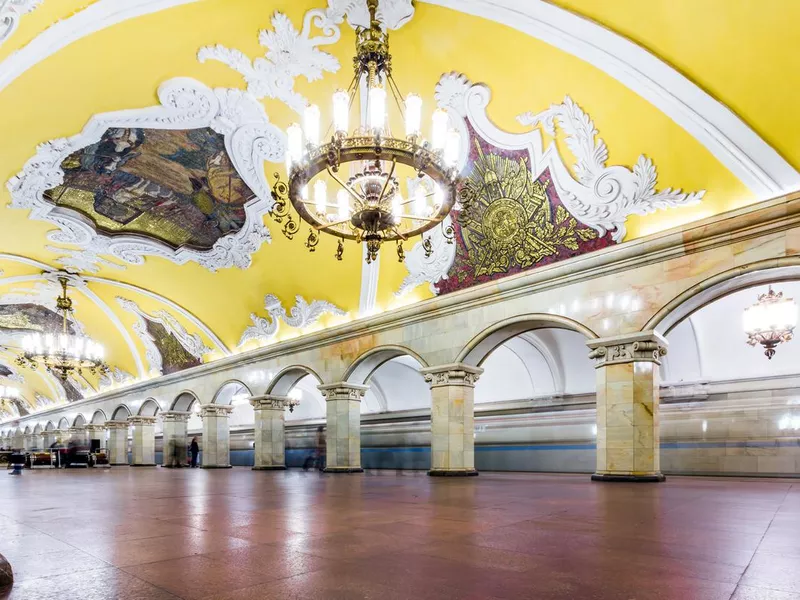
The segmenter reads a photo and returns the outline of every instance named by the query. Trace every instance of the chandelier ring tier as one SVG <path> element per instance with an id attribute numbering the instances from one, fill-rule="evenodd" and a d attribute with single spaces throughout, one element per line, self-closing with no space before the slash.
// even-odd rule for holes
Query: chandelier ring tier
<path id="1" fill-rule="evenodd" d="M 310 225 L 306 246 L 313 252 L 319 241 L 319 232 L 340 238 L 336 255 L 341 261 L 344 239 L 366 244 L 366 262 L 375 261 L 382 243 L 396 242 L 399 261 L 404 259 L 403 243 L 441 224 L 454 206 L 460 181 L 457 166 L 460 149 L 460 134 L 448 128 L 449 118 L 445 110 L 438 109 L 432 114 L 431 142 L 423 139 L 421 133 L 422 99 L 411 93 L 403 100 L 392 73 L 388 34 L 376 18 L 377 0 L 368 0 L 370 27 L 356 30 L 356 55 L 354 59 L 354 76 L 348 90 L 337 90 L 332 97 L 333 117 L 329 141 L 320 144 L 320 109 L 314 105 L 307 106 L 303 115 L 303 126 L 292 124 L 287 131 L 287 161 L 288 184 L 278 177 L 272 191 L 275 202 L 272 214 L 276 221 L 284 224 L 283 233 L 291 239 L 300 229 L 287 210 L 290 202 L 301 219 Z M 405 139 L 392 137 L 387 112 L 387 92 L 392 95 L 405 125 Z M 356 98 L 361 98 L 363 84 L 366 88 L 366 98 L 362 98 L 367 120 L 366 126 L 349 133 L 349 115 Z M 328 199 L 329 185 L 338 187 L 334 204 Z M 400 170 L 408 173 L 405 198 Z M 452 242 L 452 232 L 450 228 L 444 235 Z"/>
<path id="2" fill-rule="evenodd" d="M 46 332 L 27 334 L 22 341 L 23 352 L 17 357 L 16 362 L 19 366 L 35 369 L 41 364 L 46 370 L 58 376 L 62 381 L 66 381 L 70 374 L 82 374 L 84 369 L 94 374 L 103 374 L 108 372 L 108 367 L 104 362 L 104 349 L 100 344 L 87 337 L 69 333 L 69 315 L 73 310 L 72 301 L 67 294 L 68 280 L 67 276 L 59 276 L 58 280 L 63 291 L 56 301 L 56 306 L 62 317 L 62 327 L 60 332 Z"/>

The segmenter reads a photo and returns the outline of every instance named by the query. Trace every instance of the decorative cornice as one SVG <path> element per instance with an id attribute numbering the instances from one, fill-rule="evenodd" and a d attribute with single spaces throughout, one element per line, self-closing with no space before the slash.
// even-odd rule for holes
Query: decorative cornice
<path id="1" fill-rule="evenodd" d="M 660 359 L 667 354 L 668 343 L 662 335 L 654 331 L 646 331 L 632 334 L 625 334 L 587 341 L 587 345 L 590 349 L 589 358 L 595 360 L 595 367 L 598 368 L 616 364 L 626 364 L 640 362 L 648 362 L 660 365 Z"/>
<path id="2" fill-rule="evenodd" d="M 209 416 L 224 417 L 229 417 L 235 408 L 231 405 L 211 404 L 206 404 L 200 406 L 200 415 L 204 418 Z"/>
<path id="3" fill-rule="evenodd" d="M 369 388 L 369 386 L 353 384 L 346 382 L 337 382 L 335 383 L 319 385 L 317 387 L 326 401 L 338 401 L 343 400 L 360 402 Z"/>
<path id="4" fill-rule="evenodd" d="M 420 372 L 431 388 L 447 386 L 459 386 L 474 387 L 479 377 L 484 371 L 484 369 L 460 363 L 449 364 L 420 369 Z"/>
<path id="5" fill-rule="evenodd" d="M 118 421 L 110 420 L 105 423 L 106 429 L 113 430 L 127 430 L 130 424 L 126 421 Z"/>
<path id="6" fill-rule="evenodd" d="M 250 94 L 237 89 L 211 88 L 192 78 L 175 78 L 165 82 L 158 88 L 159 106 L 106 113 L 93 116 L 80 133 L 69 138 L 60 138 L 39 145 L 36 155 L 27 162 L 22 171 L 6 183 L 12 198 L 11 207 L 31 210 L 30 218 L 47 221 L 60 229 L 48 234 L 50 242 L 79 246 L 79 249 L 55 249 L 67 253 L 56 261 L 67 267 L 94 272 L 98 270 L 97 257 L 107 255 L 129 264 L 143 265 L 145 255 L 159 256 L 178 264 L 193 261 L 212 271 L 233 266 L 244 269 L 250 266 L 252 254 L 270 237 L 262 219 L 274 204 L 264 171 L 263 161 L 283 163 L 285 151 L 285 134 L 270 122 L 262 104 Z M 245 205 L 246 220 L 241 230 L 218 239 L 211 250 L 197 250 L 185 247 L 174 249 L 155 239 L 133 234 L 104 235 L 76 211 L 58 207 L 44 198 L 44 192 L 63 183 L 64 175 L 61 164 L 67 156 L 98 141 L 108 128 L 130 128 L 191 129 L 207 127 L 224 136 L 226 150 L 234 167 L 256 197 Z"/>
<path id="7" fill-rule="evenodd" d="M 181 422 L 186 423 L 191 416 L 191 412 L 177 411 L 161 411 L 159 414 L 163 422 Z"/>

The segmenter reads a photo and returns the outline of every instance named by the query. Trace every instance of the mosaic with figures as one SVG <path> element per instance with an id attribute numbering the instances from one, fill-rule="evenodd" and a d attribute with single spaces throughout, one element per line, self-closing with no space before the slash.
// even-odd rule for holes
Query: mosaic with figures
<path id="1" fill-rule="evenodd" d="M 447 293 L 606 247 L 614 244 L 610 234 L 600 237 L 595 230 L 579 223 L 561 203 L 547 169 L 536 178 L 532 175 L 528 151 L 499 149 L 488 143 L 470 129 L 470 152 L 460 196 L 469 207 L 468 211 L 453 210 L 456 256 L 446 278 L 435 284 L 439 293 Z"/>
<path id="2" fill-rule="evenodd" d="M 177 338 L 173 335 L 161 324 L 151 320 L 145 319 L 146 328 L 161 356 L 162 360 L 162 374 L 166 375 L 173 373 L 202 364 L 202 362 L 189 353 L 180 343 Z"/>
<path id="3" fill-rule="evenodd" d="M 169 130 L 112 128 L 106 131 L 99 141 L 68 156 L 60 165 L 65 174 L 63 184 L 45 192 L 45 198 L 57 205 L 74 209 L 86 216 L 105 234 L 137 234 L 158 239 L 174 248 L 187 247 L 203 250 L 211 248 L 218 239 L 241 229 L 246 221 L 245 204 L 255 196 L 235 170 L 225 149 L 224 137 L 207 128 L 188 130 Z"/>

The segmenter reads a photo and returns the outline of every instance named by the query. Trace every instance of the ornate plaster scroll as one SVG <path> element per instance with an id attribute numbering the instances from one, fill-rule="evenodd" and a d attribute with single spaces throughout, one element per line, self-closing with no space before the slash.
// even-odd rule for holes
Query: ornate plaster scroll
<path id="1" fill-rule="evenodd" d="M 79 249 L 50 248 L 67 253 L 57 260 L 63 265 L 96 272 L 100 265 L 115 265 L 100 256 L 107 256 L 129 264 L 143 264 L 145 256 L 160 256 L 178 264 L 194 261 L 212 271 L 233 266 L 245 269 L 250 265 L 252 253 L 271 238 L 262 218 L 271 208 L 273 203 L 264 172 L 263 161 L 282 162 L 285 154 L 285 134 L 270 122 L 262 104 L 251 94 L 237 89 L 211 88 L 192 78 L 177 78 L 166 81 L 158 88 L 159 106 L 100 114 L 91 118 L 81 133 L 68 138 L 59 138 L 40 145 L 35 156 L 26 163 L 22 171 L 6 183 L 12 198 L 11 207 L 31 210 L 31 218 L 50 222 L 60 228 L 47 236 L 52 243 L 78 246 Z M 43 198 L 44 192 L 63 183 L 65 175 L 60 165 L 67 156 L 99 141 L 108 128 L 194 129 L 207 127 L 224 136 L 226 150 L 234 167 L 255 196 L 245 207 L 246 220 L 241 229 L 219 239 L 210 250 L 198 250 L 186 247 L 175 249 L 157 240 L 134 234 L 109 236 L 102 234 L 75 211 L 54 205 Z"/>
<path id="2" fill-rule="evenodd" d="M 272 30 L 261 30 L 258 37 L 260 45 L 266 49 L 264 56 L 252 60 L 242 52 L 219 44 L 201 48 L 197 56 L 199 61 L 214 60 L 220 61 L 241 74 L 245 80 L 248 92 L 259 98 L 279 99 L 299 114 L 308 103 L 307 99 L 294 89 L 295 78 L 302 75 L 309 82 L 321 79 L 324 72 L 337 72 L 340 67 L 339 60 L 318 47 L 338 42 L 341 34 L 339 26 L 346 17 L 351 26 L 368 26 L 369 18 L 365 0 L 329 0 L 327 9 L 310 9 L 304 16 L 302 30 L 298 30 L 286 15 L 276 11 L 271 18 Z M 414 11 L 411 0 L 380 0 L 377 18 L 389 29 L 398 29 L 413 16 Z M 321 30 L 322 35 L 313 35 L 311 30 L 316 27 Z"/>
<path id="3" fill-rule="evenodd" d="M 154 338 L 147 329 L 146 320 L 163 326 L 168 334 L 172 335 L 184 349 L 193 357 L 201 361 L 204 355 L 213 350 L 206 346 L 198 334 L 189 334 L 183 326 L 171 315 L 167 311 L 159 310 L 151 314 L 145 312 L 132 300 L 117 296 L 116 299 L 122 308 L 137 316 L 137 320 L 133 325 L 133 330 L 142 342 L 145 348 L 146 357 L 150 370 L 163 374 L 163 359 Z"/>
<path id="4" fill-rule="evenodd" d="M 467 163 L 469 147 L 468 126 L 489 143 L 502 149 L 527 151 L 534 181 L 548 168 L 558 196 L 571 215 L 581 223 L 595 230 L 601 236 L 610 231 L 614 242 L 621 242 L 626 234 L 626 221 L 631 214 L 647 214 L 659 209 L 689 205 L 700 201 L 705 192 L 684 192 L 670 188 L 657 190 L 657 172 L 652 160 L 642 154 L 632 169 L 618 165 L 607 166 L 608 150 L 589 117 L 570 97 L 539 113 L 526 113 L 517 117 L 521 124 L 535 127 L 525 133 L 515 134 L 501 130 L 492 123 L 485 111 L 492 96 L 489 88 L 482 84 L 473 84 L 464 74 L 450 73 L 442 76 L 437 84 L 435 94 L 438 106 L 449 111 L 452 126 L 458 129 L 462 138 L 459 166 L 463 169 Z M 437 258 L 436 254 L 426 257 L 420 241 L 408 252 L 406 265 L 410 271 L 398 294 L 426 281 L 432 285 L 447 277 L 456 252 L 442 244 L 440 251 L 445 255 Z M 552 135 L 556 134 L 556 123 L 565 134 L 568 146 L 577 159 L 573 174 L 565 164 L 554 143 L 544 147 L 539 125 Z"/>
<path id="5" fill-rule="evenodd" d="M 268 293 L 265 297 L 265 308 L 269 316 L 265 318 L 254 313 L 250 314 L 253 325 L 246 328 L 241 337 L 238 345 L 241 346 L 251 340 L 266 342 L 273 338 L 278 332 L 281 320 L 291 327 L 298 328 L 306 327 L 314 323 L 324 314 L 345 315 L 345 311 L 326 301 L 314 300 L 309 303 L 301 295 L 296 295 L 296 305 L 290 309 L 288 315 L 280 300 L 274 295 Z"/>
<path id="6" fill-rule="evenodd" d="M 10 38 L 17 29 L 22 16 L 33 11 L 41 4 L 43 0 L 4 0 L 0 5 L 0 45 Z"/>
<path id="7" fill-rule="evenodd" d="M 101 391 L 115 386 L 121 386 L 127 383 L 132 383 L 134 378 L 130 373 L 122 370 L 118 367 L 112 367 L 110 370 L 102 375 L 99 380 L 99 386 Z"/>

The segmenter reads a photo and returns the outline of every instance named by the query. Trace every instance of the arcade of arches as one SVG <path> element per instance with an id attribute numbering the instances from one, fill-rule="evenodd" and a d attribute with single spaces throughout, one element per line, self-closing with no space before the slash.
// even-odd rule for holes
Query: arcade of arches
<path id="1" fill-rule="evenodd" d="M 64 0 L 1 2 L 0 76 L 0 387 L 0 458 L 27 462 L 21 477 L 0 479 L 0 550 L 18 576 L 11 598 L 82 597 L 81 582 L 67 580 L 70 561 L 30 558 L 47 544 L 66 544 L 108 570 L 86 597 L 198 598 L 411 596 L 370 578 L 369 559 L 400 583 L 418 573 L 439 582 L 412 597 L 800 599 L 800 577 L 780 570 L 780 555 L 800 552 L 784 535 L 800 533 L 800 343 L 786 334 L 771 357 L 748 343 L 742 315 L 771 289 L 800 305 L 800 122 L 790 101 L 800 83 L 796 32 L 800 3 L 670 0 L 594 2 L 587 0 L 378 0 L 376 22 L 391 35 L 393 77 L 422 101 L 422 123 L 445 118 L 461 202 L 438 224 L 416 238 L 383 244 L 375 259 L 357 243 L 313 230 L 281 196 L 292 154 L 291 124 L 303 122 L 318 104 L 326 131 L 333 91 L 348 88 L 357 29 L 369 24 L 366 0 Z M 57 301 L 64 279 L 74 305 L 62 326 L 103 345 L 107 369 L 57 374 L 19 359 L 26 336 L 62 327 Z M 74 514 L 108 521 L 79 542 L 69 513 L 52 518 L 50 493 L 81 503 L 76 491 L 96 495 Z M 395 183 L 401 207 L 441 197 L 430 176 L 410 174 Z M 373 108 L 357 94 L 346 116 L 353 129 L 371 124 Z M 661 573 L 664 589 L 642 592 L 642 578 L 616 563 Z M 394 538 L 402 542 L 403 573 L 390 557 Z M 404 129 L 392 107 L 383 134 Z M 314 574 L 343 572 L 341 589 Z M 225 579 L 211 564 L 244 569 Z M 94 467 L 60 471 L 64 460 Z M 433 221 L 417 211 L 404 216 L 418 223 Z M 477 567 L 494 587 L 466 574 Z M 171 580 L 170 569 L 196 576 Z M 146 498 L 150 514 L 130 498 Z"/>

